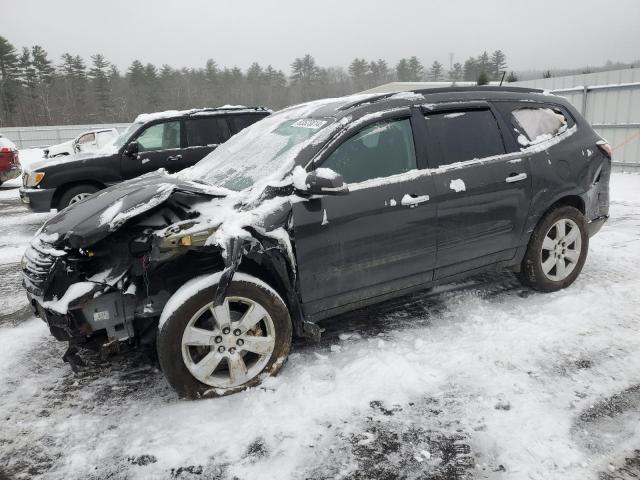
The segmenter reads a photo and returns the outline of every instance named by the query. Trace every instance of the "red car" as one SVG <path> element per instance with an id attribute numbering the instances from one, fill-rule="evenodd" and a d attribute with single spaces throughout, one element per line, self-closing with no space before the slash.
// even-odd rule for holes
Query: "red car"
<path id="1" fill-rule="evenodd" d="M 18 151 L 15 145 L 8 139 L 0 135 L 0 185 L 6 181 L 13 179 L 19 176 L 21 171 L 19 160 Z"/>

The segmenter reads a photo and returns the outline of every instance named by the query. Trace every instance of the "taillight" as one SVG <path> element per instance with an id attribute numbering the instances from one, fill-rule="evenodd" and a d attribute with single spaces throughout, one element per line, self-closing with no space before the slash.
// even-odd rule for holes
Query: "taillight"
<path id="1" fill-rule="evenodd" d="M 597 141 L 597 146 L 600 150 L 607 158 L 611 160 L 612 159 L 613 151 L 610 146 L 606 141 Z"/>
<path id="2" fill-rule="evenodd" d="M 17 152 L 10 148 L 6 147 L 2 147 L 0 150 L 0 168 L 5 170 L 11 166 L 12 164 L 17 163 L 18 158 L 17 156 Z"/>
<path id="3" fill-rule="evenodd" d="M 0 148 L 0 171 L 5 171 L 10 169 L 11 168 L 11 164 L 12 156 L 10 150 L 6 148 Z"/>

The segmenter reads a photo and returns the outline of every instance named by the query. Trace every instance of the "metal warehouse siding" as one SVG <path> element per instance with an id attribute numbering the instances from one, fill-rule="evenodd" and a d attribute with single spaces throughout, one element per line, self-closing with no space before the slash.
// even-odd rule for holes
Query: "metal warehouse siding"
<path id="1" fill-rule="evenodd" d="M 640 168 L 640 69 L 621 70 L 516 82 L 511 85 L 545 89 L 568 99 L 585 117 L 594 127 L 602 137 L 608 141 L 614 150 L 614 163 Z"/>

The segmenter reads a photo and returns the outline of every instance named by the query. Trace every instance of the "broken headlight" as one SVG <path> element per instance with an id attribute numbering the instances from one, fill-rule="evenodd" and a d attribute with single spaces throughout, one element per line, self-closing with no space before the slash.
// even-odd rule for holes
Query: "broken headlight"
<path id="1" fill-rule="evenodd" d="M 206 227 L 189 222 L 188 224 L 173 225 L 165 230 L 158 243 L 159 249 L 168 249 L 186 247 L 200 247 L 205 245 L 209 237 L 215 233 L 217 227 Z"/>

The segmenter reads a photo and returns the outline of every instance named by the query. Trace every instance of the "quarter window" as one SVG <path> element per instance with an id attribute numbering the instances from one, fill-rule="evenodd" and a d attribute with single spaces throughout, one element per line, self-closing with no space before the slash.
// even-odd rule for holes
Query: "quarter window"
<path id="1" fill-rule="evenodd" d="M 519 137 L 519 143 L 523 144 L 540 142 L 558 134 L 567 127 L 567 120 L 563 114 L 550 108 L 521 108 L 512 112 L 514 126 L 515 126 L 519 133 L 526 135 L 526 141 Z"/>
<path id="2" fill-rule="evenodd" d="M 229 117 L 231 122 L 233 131 L 235 133 L 237 133 L 261 119 L 265 116 L 257 115 L 233 115 Z"/>
<path id="3" fill-rule="evenodd" d="M 180 148 L 181 144 L 180 137 L 180 121 L 173 121 L 153 125 L 147 128 L 137 139 L 140 152 L 145 151 L 175 149 Z"/>
<path id="4" fill-rule="evenodd" d="M 226 119 L 220 116 L 215 117 L 189 119 L 185 121 L 185 126 L 188 146 L 202 146 L 218 144 L 222 143 L 229 139 L 231 135 Z"/>
<path id="5" fill-rule="evenodd" d="M 495 119 L 490 110 L 468 110 L 466 111 L 443 112 L 426 115 L 428 132 L 428 141 L 434 143 L 440 151 L 433 160 L 437 167 L 463 161 L 484 158 L 506 153 L 501 134 Z"/>
<path id="6" fill-rule="evenodd" d="M 410 119 L 379 122 L 365 128 L 339 146 L 325 161 L 322 166 L 333 170 L 341 175 L 347 183 L 358 183 L 369 179 L 386 177 L 412 170 L 417 168 L 415 150 Z"/>

